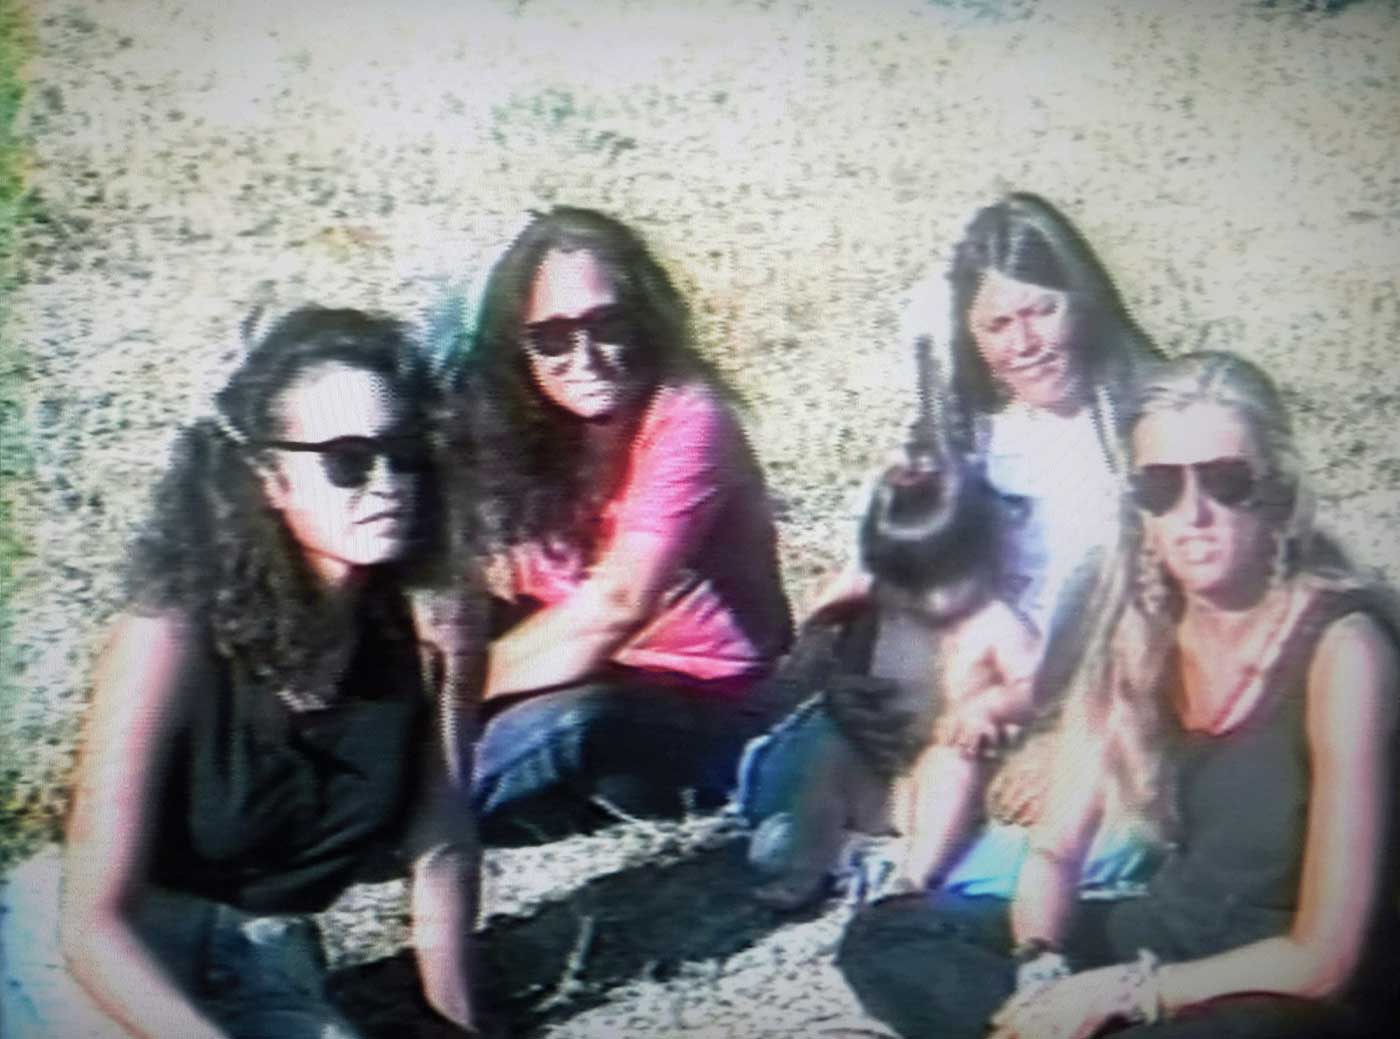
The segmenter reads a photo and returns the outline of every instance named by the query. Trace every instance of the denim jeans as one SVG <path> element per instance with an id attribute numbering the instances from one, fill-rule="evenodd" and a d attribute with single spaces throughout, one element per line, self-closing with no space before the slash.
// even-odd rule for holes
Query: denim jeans
<path id="1" fill-rule="evenodd" d="M 484 726 L 476 747 L 474 770 L 474 802 L 485 838 L 492 844 L 526 839 L 527 831 L 542 839 L 585 828 L 598 817 L 599 799 L 631 815 L 677 815 L 685 803 L 682 791 L 691 790 L 697 808 L 722 804 L 732 786 L 737 760 L 744 743 L 763 723 L 739 694 L 626 681 L 596 681 L 529 696 L 502 707 Z"/>
<path id="2" fill-rule="evenodd" d="M 830 767 L 833 745 L 846 739 L 816 696 L 807 700 L 744 748 L 738 770 L 737 805 L 747 821 L 755 827 L 780 814 L 793 814 L 804 787 L 815 771 Z M 969 896 L 1013 897 L 1028 841 L 1028 827 L 989 822 L 968 835 L 968 841 L 942 882 L 942 890 Z M 1143 893 L 1145 883 L 1160 863 L 1162 852 L 1126 827 L 1106 825 L 1099 830 L 1087 855 L 1080 879 L 1080 897 L 1111 899 L 1135 897 Z"/>
<path id="3" fill-rule="evenodd" d="M 153 891 L 143 898 L 144 911 L 137 927 L 146 943 L 195 1004 L 234 1039 L 359 1039 L 361 1034 L 332 1006 L 325 989 L 325 969 L 317 927 L 311 918 L 299 915 L 253 916 L 229 906 L 178 893 Z M 0 898 L 0 1034 L 10 1039 L 129 1039 L 129 1033 L 104 1013 L 68 971 L 59 945 L 58 926 L 61 865 L 58 850 L 50 850 L 18 866 Z"/>

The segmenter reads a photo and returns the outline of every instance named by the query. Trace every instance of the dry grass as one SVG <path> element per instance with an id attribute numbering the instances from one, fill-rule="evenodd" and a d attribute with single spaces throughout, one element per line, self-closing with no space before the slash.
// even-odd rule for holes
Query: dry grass
<path id="1" fill-rule="evenodd" d="M 1388 0 L 1349 3 L 1093 0 L 880 0 L 859 7 L 813 0 L 570 3 L 566 0 L 274 3 L 270 0 L 30 0 L 35 50 L 17 130 L 31 170 L 15 290 L 8 299 L 4 334 L 25 351 L 3 450 L 23 452 L 26 470 L 2 492 L 27 544 L 5 590 L 15 627 L 0 662 L 0 863 L 56 831 L 94 648 L 117 603 L 118 563 L 176 425 L 198 413 L 239 356 L 237 325 L 254 303 L 342 302 L 422 317 L 509 235 L 526 208 L 563 200 L 600 206 L 634 221 L 656 245 L 693 302 L 702 342 L 749 398 L 748 422 L 780 507 L 784 569 L 798 602 L 844 550 L 847 498 L 867 468 L 899 440 L 911 400 L 910 365 L 896 341 L 900 294 L 944 256 L 971 209 L 1009 187 L 1038 190 L 1065 206 L 1100 250 L 1141 323 L 1169 350 L 1229 346 L 1265 364 L 1287 385 L 1324 513 L 1364 561 L 1400 578 L 1394 531 L 1400 523 L 1400 385 L 1392 354 L 1400 327 L 1400 6 Z M 726 849 L 631 825 L 544 849 L 493 854 L 487 898 L 499 995 L 519 1021 L 549 1036 L 805 1036 L 846 1027 L 852 1008 L 829 963 L 842 911 L 780 926 L 746 905 Z M 333 952 L 352 971 L 402 942 L 402 890 L 356 891 L 331 919 Z"/>

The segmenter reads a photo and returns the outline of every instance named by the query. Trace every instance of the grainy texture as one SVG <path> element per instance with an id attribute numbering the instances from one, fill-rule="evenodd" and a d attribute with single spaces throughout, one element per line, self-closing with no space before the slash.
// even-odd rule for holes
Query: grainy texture
<path id="1" fill-rule="evenodd" d="M 5 317 L 26 358 L 18 426 L 35 478 L 3 487 L 29 545 L 10 595 L 16 633 L 0 651 L 0 855 L 11 856 L 60 819 L 92 653 L 118 601 L 118 563 L 177 424 L 197 414 L 239 356 L 239 323 L 258 302 L 274 311 L 304 300 L 380 307 L 425 320 L 452 282 L 474 275 L 530 208 L 561 200 L 602 207 L 636 223 L 656 245 L 694 305 L 702 342 L 749 399 L 749 425 L 780 505 L 785 570 L 798 602 L 843 550 L 847 498 L 869 466 L 899 441 L 912 399 L 909 362 L 895 341 L 901 294 L 945 255 L 971 210 L 1009 187 L 1039 191 L 1065 208 L 1099 250 L 1140 322 L 1168 351 L 1227 346 L 1262 362 L 1287 386 L 1324 514 L 1361 559 L 1400 579 L 1400 381 L 1393 356 L 1400 316 L 1400 5 L 1393 2 L 1014 0 L 651 3 L 266 0 L 37 0 L 29 5 L 37 41 L 20 129 L 32 160 L 19 283 Z M 575 990 L 607 989 L 603 1005 L 562 1003 L 538 1026 L 558 1036 L 807 1036 L 836 1026 L 852 1008 L 828 962 L 842 914 L 834 911 L 665 968 L 576 978 Z M 495 858 L 487 910 L 529 915 L 579 896 L 587 879 L 638 868 L 656 833 L 633 830 Z M 345 927 L 366 914 L 335 913 L 331 944 L 346 964 L 391 950 L 402 937 L 402 891 L 392 887 L 351 897 L 383 908 L 368 935 Z"/>

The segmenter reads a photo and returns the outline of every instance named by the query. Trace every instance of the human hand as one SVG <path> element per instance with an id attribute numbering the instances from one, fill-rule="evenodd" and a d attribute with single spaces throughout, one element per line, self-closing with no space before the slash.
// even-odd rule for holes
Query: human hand
<path id="1" fill-rule="evenodd" d="M 1090 1039 L 1110 1020 L 1151 1024 L 1160 1019 L 1160 993 L 1156 957 L 1144 950 L 1138 961 L 1083 972 L 1019 988 L 992 1017 L 990 1039 Z"/>
<path id="2" fill-rule="evenodd" d="M 1055 751 L 1053 733 L 1045 733 L 1029 741 L 1005 761 L 988 787 L 986 798 L 988 814 L 997 821 L 1030 827 L 1038 822 L 1042 813 Z"/>
<path id="3" fill-rule="evenodd" d="M 935 722 L 933 737 L 935 743 L 957 749 L 965 758 L 990 757 L 1020 732 L 1019 726 L 1003 723 L 994 709 L 985 702 L 986 697 L 975 697 L 945 711 Z"/>

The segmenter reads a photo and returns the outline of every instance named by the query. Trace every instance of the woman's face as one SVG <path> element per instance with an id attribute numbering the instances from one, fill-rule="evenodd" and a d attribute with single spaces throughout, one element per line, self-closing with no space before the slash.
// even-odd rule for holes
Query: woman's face
<path id="1" fill-rule="evenodd" d="M 968 325 L 978 350 L 994 378 L 1014 400 L 1038 408 L 1069 414 L 1078 408 L 1082 400 L 1082 368 L 1067 293 L 1015 279 L 989 269 L 984 275 L 968 311 Z"/>
<path id="2" fill-rule="evenodd" d="M 610 277 L 592 253 L 581 249 L 570 252 L 555 250 L 547 253 L 535 275 L 523 318 L 522 343 L 536 387 L 554 404 L 583 419 L 609 418 L 626 403 L 630 388 L 628 358 L 635 334 L 629 316 L 622 311 Z"/>
<path id="3" fill-rule="evenodd" d="M 1266 469 L 1252 429 L 1236 410 L 1219 404 L 1197 403 L 1180 410 L 1151 413 L 1137 424 L 1132 440 L 1138 501 L 1148 540 L 1185 594 L 1225 604 L 1248 605 L 1268 586 L 1277 536 L 1268 513 L 1255 505 L 1253 493 Z"/>
<path id="4" fill-rule="evenodd" d="M 383 375 L 330 362 L 308 370 L 281 393 L 275 409 L 282 419 L 282 430 L 261 471 L 268 503 L 278 511 L 315 571 L 330 583 L 340 583 L 356 567 L 381 563 L 400 555 L 406 546 L 414 517 L 417 472 L 425 466 L 426 452 L 420 437 L 406 429 L 407 409 Z"/>

